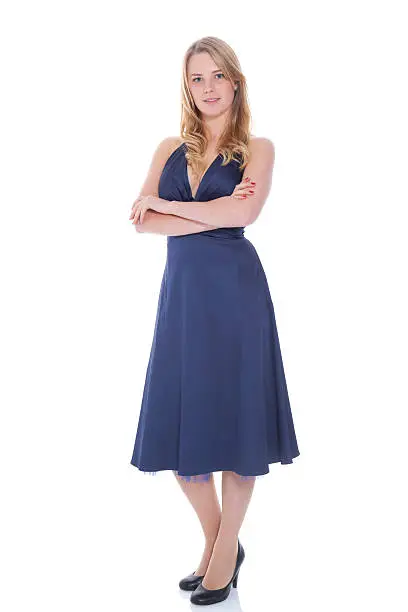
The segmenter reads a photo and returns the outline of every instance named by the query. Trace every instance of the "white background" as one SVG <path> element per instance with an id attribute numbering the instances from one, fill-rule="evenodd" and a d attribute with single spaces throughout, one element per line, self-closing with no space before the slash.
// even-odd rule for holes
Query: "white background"
<path id="1" fill-rule="evenodd" d="M 240 535 L 247 553 L 238 588 L 222 606 L 227 610 L 296 612 L 301 611 L 406 610 L 406 493 L 407 341 L 406 257 L 407 165 L 406 27 L 402 2 L 186 2 L 155 3 L 70 1 L 3 2 L 0 15 L 1 86 L 1 375 L 2 610 L 114 611 L 189 610 L 189 594 L 178 590 L 178 580 L 198 567 L 204 541 L 197 518 L 170 471 L 147 477 L 130 464 L 166 249 L 166 237 L 136 233 L 128 218 L 159 140 L 179 133 L 182 54 L 193 41 L 207 34 L 223 38 L 235 49 L 248 82 L 254 134 L 274 141 L 276 159 L 271 193 L 258 220 L 245 230 L 263 262 L 274 304 L 300 454 L 291 465 L 272 464 L 270 474 L 258 480 Z"/>

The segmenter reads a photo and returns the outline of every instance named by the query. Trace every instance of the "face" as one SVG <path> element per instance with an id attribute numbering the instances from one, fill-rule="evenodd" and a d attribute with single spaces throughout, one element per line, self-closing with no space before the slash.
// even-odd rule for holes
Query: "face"
<path id="1" fill-rule="evenodd" d="M 219 68 L 208 53 L 205 52 L 192 55 L 187 65 L 188 83 L 192 96 L 196 105 L 203 115 L 210 117 L 214 117 L 223 113 L 229 109 L 234 99 L 234 87 Z M 216 102 L 207 102 L 204 100 L 216 98 Z"/>

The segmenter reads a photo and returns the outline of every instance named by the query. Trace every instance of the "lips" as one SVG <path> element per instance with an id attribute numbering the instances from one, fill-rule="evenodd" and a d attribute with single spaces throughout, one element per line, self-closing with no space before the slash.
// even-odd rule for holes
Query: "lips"
<path id="1" fill-rule="evenodd" d="M 209 98 L 204 100 L 206 102 L 214 102 L 219 100 L 219 98 Z"/>

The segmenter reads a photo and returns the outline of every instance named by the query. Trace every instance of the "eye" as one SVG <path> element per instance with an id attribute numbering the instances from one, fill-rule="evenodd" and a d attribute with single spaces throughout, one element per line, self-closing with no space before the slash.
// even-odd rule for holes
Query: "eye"
<path id="1" fill-rule="evenodd" d="M 219 77 L 225 78 L 225 77 L 223 73 L 218 73 L 214 76 L 218 77 L 221 76 Z M 194 77 L 192 80 L 192 82 L 198 82 L 197 80 L 202 78 L 200 77 Z M 217 80 L 219 80 L 218 78 Z"/>

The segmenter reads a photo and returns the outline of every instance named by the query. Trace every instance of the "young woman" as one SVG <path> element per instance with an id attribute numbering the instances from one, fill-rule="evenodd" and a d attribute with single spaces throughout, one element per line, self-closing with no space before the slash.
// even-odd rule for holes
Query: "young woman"
<path id="1" fill-rule="evenodd" d="M 155 327 L 131 464 L 147 474 L 171 469 L 199 518 L 205 537 L 205 549 L 197 569 L 179 583 L 180 588 L 193 591 L 191 601 L 197 604 L 215 603 L 226 598 L 236 582 L 245 553 L 238 537 L 257 477 L 268 474 L 270 463 L 290 464 L 299 453 L 292 417 L 271 296 L 263 268 L 254 246 L 244 235 L 244 228 L 256 220 L 270 192 L 274 159 L 274 146 L 270 139 L 250 136 L 250 117 L 245 80 L 235 53 L 226 43 L 216 37 L 207 37 L 193 43 L 185 54 L 183 67 L 181 137 L 167 137 L 157 147 L 145 182 L 132 208 L 130 218 L 137 231 L 167 235 L 167 258 L 160 291 Z M 222 512 L 216 493 L 213 472 L 222 472 Z"/>

